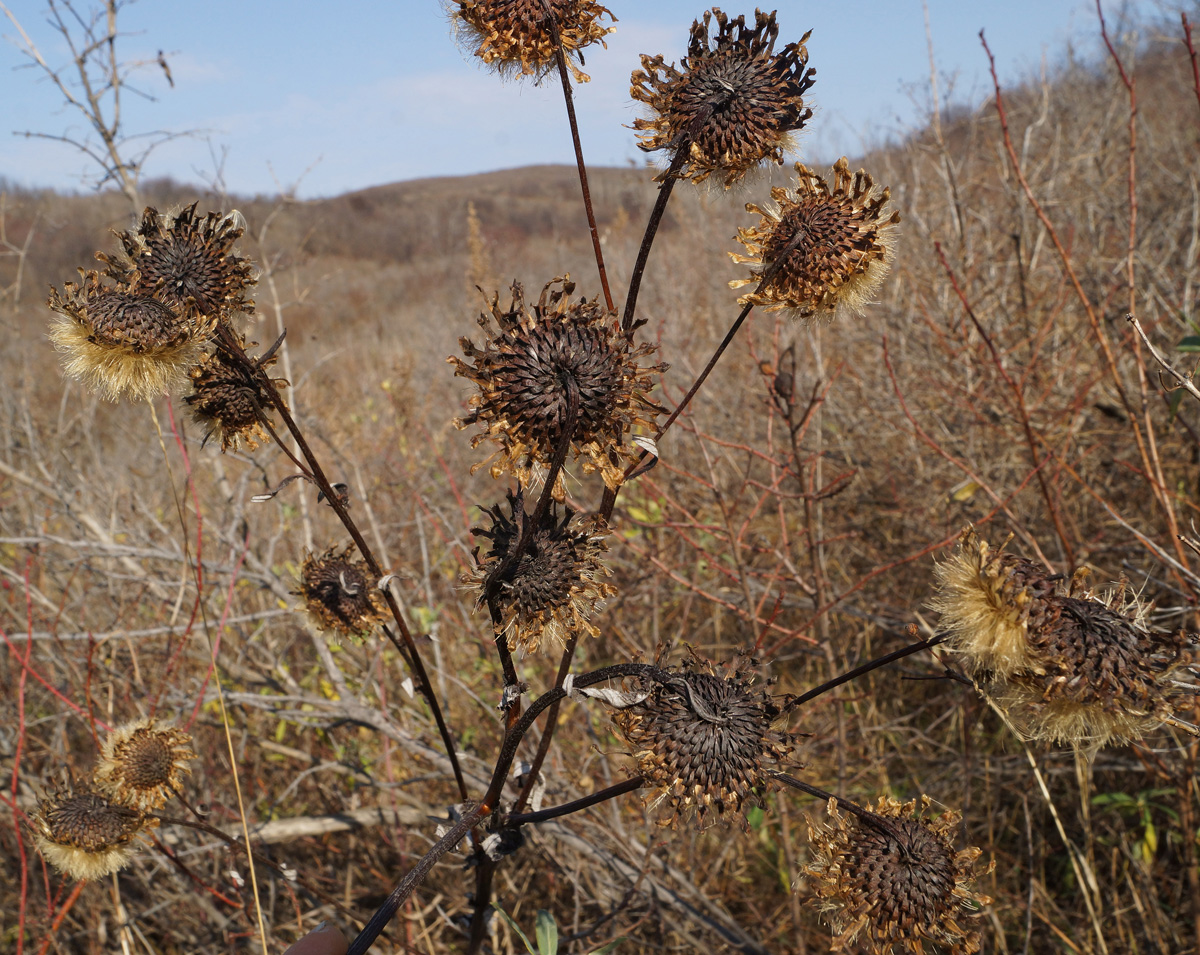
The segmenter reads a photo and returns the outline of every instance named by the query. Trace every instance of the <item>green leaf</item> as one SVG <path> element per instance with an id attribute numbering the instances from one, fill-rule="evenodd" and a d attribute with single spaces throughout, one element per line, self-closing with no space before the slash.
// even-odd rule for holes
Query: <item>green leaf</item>
<path id="1" fill-rule="evenodd" d="M 1193 335 L 1183 337 L 1176 347 L 1177 351 L 1194 353 L 1200 351 L 1200 336 Z"/>
<path id="2" fill-rule="evenodd" d="M 1169 420 L 1173 421 L 1176 416 L 1185 393 L 1185 389 L 1181 387 L 1170 392 L 1169 403 Z"/>
<path id="3" fill-rule="evenodd" d="M 538 911 L 535 926 L 535 933 L 540 955 L 556 955 L 558 948 L 558 938 L 557 927 L 554 917 L 549 911 L 543 909 Z"/>
<path id="4" fill-rule="evenodd" d="M 503 909 L 499 904 L 494 902 L 492 907 L 501 915 L 521 939 L 530 955 L 538 955 L 527 937 L 516 923 Z"/>
<path id="5" fill-rule="evenodd" d="M 588 955 L 610 955 L 622 941 L 627 940 L 627 937 L 619 937 L 612 941 L 593 951 Z"/>

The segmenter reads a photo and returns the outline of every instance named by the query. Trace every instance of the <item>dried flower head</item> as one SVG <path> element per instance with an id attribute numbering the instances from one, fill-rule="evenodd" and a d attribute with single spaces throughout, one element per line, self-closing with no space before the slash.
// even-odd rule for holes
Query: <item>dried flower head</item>
<path id="1" fill-rule="evenodd" d="M 961 655 L 970 674 L 985 679 L 1006 679 L 1014 673 L 1034 666 L 1035 652 L 1030 642 L 1030 631 L 1039 627 L 1053 615 L 1050 603 L 1056 591 L 1056 578 L 1029 560 L 993 549 L 970 528 L 962 534 L 957 552 L 935 566 L 937 592 L 930 603 L 930 607 L 941 614 L 940 630 L 947 635 L 947 645 Z"/>
<path id="2" fill-rule="evenodd" d="M 485 510 L 492 526 L 473 528 L 473 534 L 490 540 L 491 546 L 482 558 L 476 548 L 477 569 L 466 580 L 479 588 L 478 607 L 486 603 L 490 595 L 500 615 L 494 623 L 498 637 L 504 635 L 510 650 L 520 646 L 529 651 L 535 651 L 544 637 L 562 645 L 571 634 L 584 633 L 595 636 L 599 631 L 589 620 L 604 599 L 615 593 L 615 588 L 600 579 L 610 573 L 601 560 L 606 550 L 603 526 L 593 520 L 576 520 L 569 507 L 560 519 L 553 503 L 516 561 L 510 559 L 528 522 L 534 517 L 525 511 L 522 492 L 508 492 L 509 514 L 499 504 Z"/>
<path id="3" fill-rule="evenodd" d="M 244 443 L 252 450 L 256 449 L 259 441 L 269 440 L 262 424 L 263 417 L 273 406 L 264 382 L 241 362 L 228 355 L 222 348 L 204 356 L 200 363 L 191 370 L 192 393 L 184 398 L 198 421 L 208 428 L 206 439 L 219 435 L 223 452 Z M 276 362 L 272 356 L 252 361 L 258 368 L 265 369 Z M 271 379 L 271 388 L 287 383 L 281 379 Z M 239 343 L 245 351 L 245 340 L 239 336 Z"/>
<path id="4" fill-rule="evenodd" d="M 995 702 L 1008 715 L 1018 731 L 1027 738 L 1099 746 L 1135 740 L 1164 722 L 1174 722 L 1174 710 L 1195 701 L 1195 691 L 1169 677 L 1179 665 L 1188 637 L 1181 631 L 1172 633 L 1144 627 L 1140 606 L 1112 606 L 1108 601 L 1059 595 L 1050 602 L 1052 612 L 1028 635 L 1035 664 L 989 689 Z"/>
<path id="5" fill-rule="evenodd" d="M 386 603 L 376 586 L 366 562 L 362 560 L 350 560 L 353 546 L 349 545 L 340 553 L 332 547 L 318 557 L 310 554 L 306 558 L 301 569 L 301 595 L 304 599 L 307 610 L 319 628 L 351 636 L 363 636 L 384 619 Z"/>
<path id="6" fill-rule="evenodd" d="M 81 271 L 82 283 L 65 282 L 62 293 L 53 288 L 47 305 L 60 316 L 49 332 L 55 347 L 63 353 L 65 372 L 108 399 L 116 400 L 124 394 L 149 400 L 181 386 L 187 379 L 187 370 L 201 354 L 202 330 L 196 321 L 184 317 L 168 305 L 123 286 L 115 287 L 103 284 L 95 271 Z"/>
<path id="7" fill-rule="evenodd" d="M 754 28 L 747 28 L 744 15 L 732 19 L 715 7 L 692 25 L 687 55 L 681 62 L 682 72 L 664 61 L 663 55 L 641 57 L 642 70 L 632 72 L 631 97 L 649 106 L 652 116 L 634 121 L 634 128 L 641 131 L 639 147 L 646 151 L 667 150 L 674 160 L 684 150 L 680 176 L 698 183 L 714 175 L 727 189 L 764 160 L 782 164 L 784 152 L 792 150 L 791 132 L 801 129 L 813 113 L 804 104 L 803 95 L 813 84 L 814 70 L 808 69 L 807 32 L 801 40 L 774 52 L 779 31 L 774 14 L 756 11 Z M 715 17 L 717 36 L 710 38 L 710 26 Z"/>
<path id="8" fill-rule="evenodd" d="M 137 849 L 136 837 L 155 823 L 137 810 L 117 803 L 96 791 L 69 788 L 50 792 L 30 815 L 30 827 L 38 849 L 49 863 L 67 876 L 79 880 L 94 880 L 117 871 L 126 865 Z"/>
<path id="9" fill-rule="evenodd" d="M 97 789 L 111 801 L 146 813 L 158 809 L 179 792 L 184 776 L 192 773 L 186 762 L 198 756 L 191 748 L 192 739 L 189 734 L 174 727 L 161 725 L 151 717 L 124 724 L 111 732 L 104 744 L 93 777 Z"/>
<path id="10" fill-rule="evenodd" d="M 831 952 L 844 952 L 861 935 L 867 951 L 875 955 L 905 952 L 922 955 L 926 941 L 948 948 L 951 955 L 969 955 L 980 950 L 979 932 L 963 924 L 979 906 L 990 904 L 991 899 L 973 891 L 974 866 L 982 851 L 976 847 L 955 852 L 952 839 L 961 817 L 957 812 L 946 812 L 932 819 L 928 814 L 929 798 L 923 796 L 919 813 L 914 800 L 904 804 L 885 796 L 872 813 L 869 806 L 864 818 L 841 815 L 833 798 L 828 805 L 829 822 L 820 824 L 808 819 L 808 833 L 815 861 L 803 870 L 815 884 L 816 895 L 835 932 Z"/>
<path id="11" fill-rule="evenodd" d="M 737 237 L 749 254 L 729 253 L 736 263 L 752 263 L 751 276 L 729 282 L 731 288 L 760 284 L 767 270 L 781 263 L 762 289 L 743 296 L 739 303 L 759 305 L 769 311 L 792 310 L 801 318 L 817 315 L 831 316 L 840 310 L 858 314 L 869 302 L 888 270 L 899 213 L 885 210 L 890 197 L 889 189 L 878 190 L 871 176 L 861 170 L 852 174 L 845 156 L 834 165 L 832 184 L 798 162 L 796 189 L 771 188 L 772 202 L 762 207 L 750 202 L 745 209 L 762 217 L 755 227 L 737 229 Z"/>
<path id="12" fill-rule="evenodd" d="M 792 749 L 791 735 L 776 726 L 784 712 L 777 702 L 735 671 L 719 677 L 709 666 L 705 671 L 687 667 L 671 671 L 671 679 L 655 683 L 643 700 L 614 712 L 613 719 L 620 733 L 633 748 L 639 771 L 651 789 L 649 801 L 653 807 L 666 801 L 672 812 L 664 823 L 674 826 L 694 811 L 703 827 L 710 809 L 719 817 L 741 813 L 745 804 L 756 805 L 770 782 L 766 766 L 785 760 Z"/>
<path id="13" fill-rule="evenodd" d="M 624 464 L 635 459 L 634 449 L 623 445 L 624 437 L 635 425 L 649 426 L 662 408 L 646 396 L 653 386 L 652 374 L 665 370 L 665 365 L 642 366 L 640 362 L 656 350 L 649 344 L 634 345 L 630 336 L 620 330 L 614 316 L 597 301 L 570 301 L 574 286 L 567 275 L 547 283 L 532 310 L 526 306 L 521 283 L 513 283 L 511 306 L 503 310 L 497 293 L 490 302 L 490 316 L 499 328 L 492 334 L 487 313 L 478 319 L 488 338 L 481 349 L 465 338 L 459 340 L 467 360 L 451 357 L 457 374 L 470 379 L 479 389 L 470 399 L 471 413 L 455 422 L 460 429 L 479 422 L 485 429 L 471 440 L 473 448 L 489 437 L 501 446 L 490 459 L 493 478 L 509 470 L 527 487 L 533 467 L 548 465 L 564 436 L 564 429 L 573 406 L 576 420 L 570 436 L 575 456 L 582 459 L 584 472 L 598 470 L 610 488 L 620 485 Z M 555 492 L 561 501 L 561 486 Z"/>
<path id="14" fill-rule="evenodd" d="M 577 67 L 575 59 L 582 61 L 581 49 L 598 41 L 604 46 L 604 38 L 616 28 L 599 24 L 602 16 L 616 22 L 610 11 L 593 0 L 453 0 L 451 15 L 456 26 L 465 34 L 466 44 L 486 64 L 495 66 L 502 75 L 510 74 L 540 76 L 555 66 L 556 45 L 547 7 L 553 16 L 566 62 L 577 82 L 587 82 L 590 78 Z"/>
<path id="15" fill-rule="evenodd" d="M 177 310 L 206 317 L 210 321 L 231 317 L 234 312 L 251 313 L 255 304 L 245 296 L 255 280 L 250 260 L 234 252 L 233 245 L 244 232 L 241 214 L 235 211 L 229 213 L 211 212 L 200 218 L 196 214 L 196 202 L 174 215 L 160 214 L 153 208 L 147 207 L 137 230 L 117 233 L 125 254 L 113 257 L 99 252 L 97 257 L 107 264 L 106 274 L 138 294 L 153 297 Z"/>

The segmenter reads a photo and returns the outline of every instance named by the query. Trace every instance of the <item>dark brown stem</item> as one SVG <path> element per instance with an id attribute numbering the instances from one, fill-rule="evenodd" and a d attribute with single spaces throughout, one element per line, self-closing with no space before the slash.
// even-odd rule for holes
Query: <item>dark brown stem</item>
<path id="1" fill-rule="evenodd" d="M 944 640 L 944 636 L 936 635 L 929 639 L 912 644 L 867 662 L 802 694 L 787 704 L 784 710 L 789 711 L 837 687 L 853 680 L 867 673 L 910 655 L 935 646 Z"/>
<path id="2" fill-rule="evenodd" d="M 622 320 L 622 328 L 627 334 L 632 331 L 640 287 L 651 249 L 679 172 L 687 161 L 688 151 L 686 143 L 678 148 L 669 168 L 665 174 L 643 236 L 629 284 Z"/>
<path id="3" fill-rule="evenodd" d="M 528 780 L 514 805 L 513 812 L 520 813 L 527 803 L 539 776 L 541 768 L 546 757 L 557 726 L 557 716 L 561 701 L 551 705 L 547 718 L 546 725 L 531 764 Z M 572 633 L 564 648 L 554 686 L 556 690 L 561 688 L 569 672 L 574 653 L 578 643 L 578 634 Z"/>
<path id="4" fill-rule="evenodd" d="M 825 801 L 834 800 L 840 808 L 849 812 L 868 825 L 882 831 L 898 841 L 903 841 L 903 835 L 892 825 L 891 821 L 849 800 L 837 796 L 827 791 L 811 785 L 782 772 L 772 771 L 769 775 L 790 787 Z"/>
<path id="5" fill-rule="evenodd" d="M 515 812 L 504 817 L 504 826 L 518 826 L 528 824 L 534 824 L 574 813 L 641 788 L 646 783 L 642 777 L 632 777 L 614 785 L 562 805 L 534 812 L 526 813 Z"/>
<path id="6" fill-rule="evenodd" d="M 587 218 L 601 285 L 608 311 L 614 311 L 614 304 L 609 285 L 599 236 L 593 209 L 586 167 L 584 159 L 573 100 L 573 94 L 556 18 L 548 0 L 542 2 L 555 50 L 556 60 L 565 102 L 580 182 L 583 201 Z"/>

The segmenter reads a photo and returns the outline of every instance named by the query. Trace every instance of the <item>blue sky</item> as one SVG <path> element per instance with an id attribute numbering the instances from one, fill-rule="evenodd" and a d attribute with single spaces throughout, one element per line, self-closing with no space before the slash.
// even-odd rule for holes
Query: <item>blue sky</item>
<path id="1" fill-rule="evenodd" d="M 539 162 L 573 162 L 560 93 L 554 86 L 502 81 L 457 47 L 441 0 L 324 0 L 204 0 L 138 0 L 122 10 L 124 57 L 153 61 L 160 49 L 166 52 L 176 84 L 172 89 L 156 65 L 134 75 L 137 85 L 154 100 L 131 97 L 124 103 L 127 132 L 200 130 L 161 147 L 147 162 L 144 174 L 197 182 L 212 179 L 215 157 L 225 153 L 224 178 L 231 193 L 271 193 L 296 184 L 301 197 L 325 196 L 398 180 L 478 172 Z M 803 157 L 819 164 L 917 128 L 929 112 L 929 64 L 921 0 L 858 0 L 854 3 L 786 0 L 777 4 L 781 44 L 813 30 L 808 46 L 818 79 L 809 97 L 817 111 L 801 141 Z M 1004 83 L 1037 74 L 1044 56 L 1059 57 L 1070 41 L 1089 51 L 1098 28 L 1093 0 L 928 0 L 931 30 L 944 101 L 978 103 L 991 90 L 977 32 L 985 28 Z M 610 0 L 619 22 L 606 50 L 595 46 L 586 53 L 591 82 L 576 91 L 585 151 L 592 165 L 620 165 L 643 158 L 628 127 L 639 111 L 628 95 L 629 77 L 641 53 L 662 53 L 674 60 L 685 50 L 688 26 L 704 9 L 703 0 Z M 87 163 L 66 145 L 10 135 L 13 130 L 77 135 L 82 128 L 49 82 L 25 64 L 15 29 L 0 15 L 0 175 L 20 185 L 86 189 Z M 42 0 L 5 0 L 53 66 L 67 62 L 65 48 L 46 23 Z M 723 10 L 752 13 L 754 7 L 725 2 Z M 1149 13 L 1161 4 L 1142 0 L 1131 5 Z M 1104 0 L 1112 29 L 1117 3 Z"/>

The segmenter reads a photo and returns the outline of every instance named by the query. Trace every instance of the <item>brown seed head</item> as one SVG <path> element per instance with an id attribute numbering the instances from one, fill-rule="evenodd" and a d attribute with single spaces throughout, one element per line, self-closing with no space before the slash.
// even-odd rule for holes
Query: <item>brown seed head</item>
<path id="1" fill-rule="evenodd" d="M 749 254 L 729 253 L 736 263 L 752 263 L 751 276 L 729 282 L 731 288 L 760 284 L 765 271 L 782 260 L 782 265 L 762 289 L 741 297 L 738 303 L 759 305 L 769 311 L 792 310 L 798 317 L 831 316 L 840 311 L 860 313 L 870 300 L 888 270 L 899 212 L 888 213 L 889 189 L 878 190 L 872 178 L 864 172 L 851 173 L 845 156 L 834 165 L 832 184 L 798 162 L 796 189 L 771 188 L 772 204 L 764 207 L 747 203 L 746 210 L 762 217 L 755 227 L 737 229 L 737 237 Z"/>
<path id="2" fill-rule="evenodd" d="M 681 668 L 665 683 L 656 683 L 642 701 L 614 712 L 613 720 L 621 734 L 633 748 L 639 771 L 652 789 L 649 799 L 654 807 L 666 801 L 672 811 L 664 824 L 675 825 L 694 811 L 703 827 L 710 809 L 719 817 L 743 813 L 745 804 L 758 805 L 760 793 L 768 787 L 767 765 L 785 760 L 793 747 L 790 735 L 774 727 L 783 710 L 768 694 L 754 688 L 736 672 L 723 678 L 713 673 Z"/>
<path id="3" fill-rule="evenodd" d="M 256 449 L 259 441 L 266 441 L 268 436 L 262 425 L 262 418 L 273 406 L 263 381 L 242 364 L 220 349 L 205 356 L 191 372 L 192 393 L 184 398 L 199 422 L 209 429 L 205 440 L 215 435 L 220 437 L 223 452 L 244 442 L 250 450 Z M 256 362 L 257 366 L 265 369 L 276 362 L 273 357 L 264 362 Z M 273 388 L 287 383 L 281 379 L 272 379 Z"/>
<path id="4" fill-rule="evenodd" d="M 518 560 L 509 561 L 531 516 L 525 512 L 522 492 L 508 492 L 509 514 L 499 504 L 485 510 L 492 526 L 473 528 L 473 533 L 492 542 L 485 557 L 476 549 L 477 570 L 465 579 L 479 590 L 477 606 L 493 602 L 500 616 L 493 621 L 497 636 L 505 636 L 510 651 L 518 646 L 534 652 L 545 636 L 562 646 L 570 635 L 582 632 L 595 636 L 599 631 L 589 620 L 603 600 L 616 592 L 614 587 L 599 579 L 610 573 L 601 560 L 607 548 L 602 526 L 593 520 L 576 521 L 568 507 L 560 520 L 553 503 Z"/>
<path id="5" fill-rule="evenodd" d="M 192 736 L 174 727 L 162 726 L 151 718 L 128 723 L 114 730 L 105 741 L 94 775 L 96 788 L 113 802 L 145 813 L 158 809 L 179 792 L 184 776 L 192 773 L 186 762 L 196 758 L 197 754 L 191 750 Z"/>
<path id="6" fill-rule="evenodd" d="M 30 825 L 36 845 L 48 862 L 69 877 L 80 880 L 94 880 L 115 872 L 127 864 L 137 848 L 134 841 L 138 835 L 154 824 L 140 812 L 110 800 L 103 795 L 86 789 L 77 790 L 69 789 L 50 793 L 38 803 L 37 809 L 30 816 Z"/>
<path id="7" fill-rule="evenodd" d="M 60 316 L 50 330 L 50 339 L 63 355 L 66 374 L 85 383 L 88 387 L 113 401 L 125 394 L 138 399 L 152 399 L 179 387 L 186 379 L 186 368 L 199 356 L 203 330 L 198 323 L 161 302 L 123 286 L 103 285 L 97 272 L 80 270 L 82 282 L 65 282 L 62 293 L 53 288 L 47 305 Z"/>
<path id="8" fill-rule="evenodd" d="M 306 608 L 319 629 L 330 630 L 349 636 L 362 637 L 385 618 L 386 603 L 375 585 L 366 562 L 350 560 L 349 555 L 354 551 L 352 544 L 339 553 L 332 547 L 319 557 L 308 555 L 301 569 L 301 589 L 298 594 L 304 597 Z"/>
<path id="9" fill-rule="evenodd" d="M 503 75 L 539 76 L 554 68 L 556 58 L 554 38 L 547 11 L 548 6 L 557 27 L 565 59 L 577 82 L 587 82 L 589 78 L 575 63 L 584 47 L 599 42 L 604 46 L 604 38 L 616 28 L 600 25 L 602 16 L 616 22 L 610 11 L 592 0 L 494 0 L 454 0 L 451 12 L 455 25 L 463 31 L 466 46 L 487 64 L 495 67 Z"/>
<path id="10" fill-rule="evenodd" d="M 992 900 L 973 891 L 974 865 L 981 853 L 977 847 L 955 852 L 951 839 L 961 817 L 949 811 L 935 818 L 928 817 L 929 797 L 922 797 L 920 813 L 915 800 L 905 804 L 884 796 L 876 810 L 864 819 L 839 813 L 836 800 L 828 802 L 829 822 L 820 825 L 807 818 L 813 861 L 803 872 L 813 883 L 822 908 L 835 930 L 831 952 L 847 952 L 858 937 L 871 955 L 889 955 L 896 952 L 925 953 L 925 941 L 946 947 L 952 955 L 970 955 L 980 950 L 979 932 L 963 925 L 978 907 Z"/>
<path id="11" fill-rule="evenodd" d="M 805 45 L 809 35 L 774 52 L 779 30 L 773 13 L 756 12 L 754 28 L 747 28 L 744 15 L 732 19 L 715 7 L 692 25 L 687 56 L 681 60 L 682 71 L 666 64 L 663 55 L 641 57 L 642 69 L 631 74 L 631 97 L 649 106 L 652 116 L 634 121 L 634 128 L 641 131 L 639 147 L 646 151 L 667 150 L 673 158 L 683 149 L 688 154 L 679 176 L 699 183 L 714 174 L 727 189 L 760 163 L 770 161 L 782 165 L 784 152 L 791 149 L 791 133 L 802 128 L 813 112 L 804 106 L 803 94 L 813 85 L 815 70 L 807 69 L 808 55 Z M 713 18 L 719 26 L 715 37 L 709 37 Z"/>
<path id="12" fill-rule="evenodd" d="M 652 374 L 664 371 L 665 365 L 642 366 L 639 361 L 655 353 L 652 344 L 635 345 L 619 328 L 613 315 L 597 301 L 569 301 L 575 286 L 566 275 L 547 284 L 533 309 L 526 307 L 521 283 L 514 283 L 510 308 L 500 308 L 498 294 L 491 299 L 490 315 L 499 329 L 492 333 L 487 313 L 479 318 L 480 325 L 489 336 L 481 349 L 466 338 L 459 340 L 467 360 L 450 357 L 458 375 L 471 379 L 479 389 L 470 399 L 471 413 L 455 422 L 460 429 L 479 422 L 485 429 L 472 439 L 472 447 L 491 437 L 501 448 L 490 460 L 493 478 L 507 471 L 515 473 L 523 486 L 529 485 L 533 468 L 548 465 L 562 439 L 562 431 L 573 401 L 577 409 L 571 444 L 576 458 L 582 458 L 584 471 L 600 471 L 607 485 L 614 488 L 621 482 L 623 467 L 637 455 L 622 442 L 634 425 L 652 426 L 654 415 L 664 410 L 646 396 L 653 386 Z"/>
<path id="13" fill-rule="evenodd" d="M 236 312 L 251 313 L 255 304 L 245 296 L 255 281 L 251 261 L 233 252 L 233 245 L 243 233 L 240 213 L 210 212 L 201 218 L 196 215 L 196 202 L 174 215 L 160 215 L 154 208 L 147 208 L 137 230 L 116 233 L 124 249 L 124 256 L 96 255 L 107 264 L 106 274 L 141 295 L 151 296 L 178 310 L 204 317 L 211 323 L 220 318 L 230 318 Z"/>

